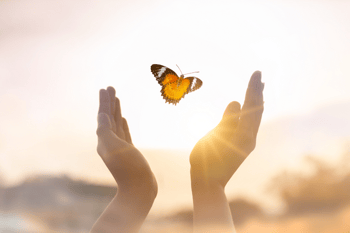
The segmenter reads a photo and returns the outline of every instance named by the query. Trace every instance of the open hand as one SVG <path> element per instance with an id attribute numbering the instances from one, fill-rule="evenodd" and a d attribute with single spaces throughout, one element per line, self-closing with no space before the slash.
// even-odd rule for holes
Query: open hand
<path id="1" fill-rule="evenodd" d="M 108 87 L 107 90 L 103 89 L 100 90 L 100 106 L 98 114 L 98 129 L 97 127 L 98 142 L 97 151 L 118 184 L 118 189 L 117 194 L 93 226 L 91 233 L 107 232 L 114 233 L 123 233 L 127 232 L 134 233 L 138 232 L 148 213 L 153 204 L 155 198 L 157 194 L 157 183 L 153 173 L 148 163 L 139 150 L 135 148 L 132 142 L 131 137 L 126 119 L 122 117 L 119 99 L 115 97 L 115 91 L 113 87 Z"/>
<path id="2" fill-rule="evenodd" d="M 113 87 L 108 87 L 107 90 L 100 90 L 100 106 L 98 114 L 98 130 L 97 128 L 98 142 L 97 151 L 116 180 L 119 189 L 131 189 L 146 188 L 145 185 L 154 183 L 156 184 L 153 174 L 148 163 L 139 150 L 135 148 L 132 142 L 131 137 L 126 119 L 122 117 L 119 99 L 115 95 L 115 91 Z"/>
<path id="3" fill-rule="evenodd" d="M 238 102 L 231 102 L 227 107 L 220 123 L 197 143 L 191 153 L 190 157 L 192 181 L 198 180 L 203 181 L 209 184 L 220 184 L 223 188 L 244 160 L 255 148 L 258 129 L 260 124 L 263 111 L 263 97 L 262 93 L 264 85 L 261 81 L 261 72 L 256 70 L 251 77 L 246 93 L 245 101 L 242 109 Z"/>

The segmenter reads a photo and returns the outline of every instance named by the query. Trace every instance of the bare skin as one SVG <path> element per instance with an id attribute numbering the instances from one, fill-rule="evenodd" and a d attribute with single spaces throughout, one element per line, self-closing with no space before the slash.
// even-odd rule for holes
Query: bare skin
<path id="1" fill-rule="evenodd" d="M 239 102 L 231 102 L 226 109 L 222 119 L 216 127 L 201 139 L 197 143 L 190 154 L 191 174 L 191 181 L 194 211 L 194 233 L 214 232 L 223 233 L 230 232 L 235 232 L 234 226 L 229 206 L 224 190 L 227 183 L 239 167 L 247 157 L 254 149 L 256 144 L 256 139 L 262 116 L 263 110 L 263 91 L 264 85 L 261 81 L 261 72 L 256 70 L 251 77 L 246 94 L 245 101 L 242 110 Z"/>
<path id="2" fill-rule="evenodd" d="M 98 126 L 97 130 L 98 142 L 97 151 L 116 181 L 118 186 L 118 192 L 111 202 L 96 222 L 91 230 L 91 233 L 107 233 L 111 232 L 116 233 L 131 233 L 138 232 L 148 213 L 153 204 L 155 198 L 157 194 L 157 183 L 153 173 L 148 163 L 141 153 L 133 145 L 127 122 L 122 116 L 119 99 L 115 95 L 115 91 L 113 87 L 107 87 L 109 88 L 100 90 L 100 105 L 98 115 Z"/>

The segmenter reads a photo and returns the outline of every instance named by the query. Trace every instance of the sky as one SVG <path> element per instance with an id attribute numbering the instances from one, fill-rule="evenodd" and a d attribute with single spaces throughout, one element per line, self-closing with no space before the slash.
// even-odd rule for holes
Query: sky
<path id="1" fill-rule="evenodd" d="M 199 139 L 219 122 L 227 105 L 234 100 L 243 103 L 246 88 L 251 74 L 256 70 L 262 71 L 262 80 L 265 84 L 264 94 L 265 108 L 262 121 L 262 127 L 270 125 L 280 119 L 306 116 L 324 106 L 350 101 L 350 73 L 349 69 L 350 57 L 350 1 L 317 1 L 313 0 L 279 1 L 210 1 L 188 0 L 169 1 L 153 0 L 88 1 L 0 0 L 0 170 L 9 185 L 18 183 L 26 177 L 39 173 L 52 174 L 63 173 L 76 174 L 96 182 L 110 179 L 96 152 L 96 119 L 98 107 L 98 91 L 112 85 L 121 102 L 122 114 L 128 121 L 134 144 L 142 150 L 183 150 L 181 161 L 188 162 L 189 151 Z M 179 74 L 178 65 L 184 73 L 199 71 L 195 76 L 203 80 L 203 86 L 198 90 L 185 96 L 176 106 L 165 103 L 160 94 L 161 88 L 150 71 L 151 64 L 163 64 Z M 94 171 L 91 164 L 98 164 Z M 186 171 L 189 165 L 182 165 Z"/>

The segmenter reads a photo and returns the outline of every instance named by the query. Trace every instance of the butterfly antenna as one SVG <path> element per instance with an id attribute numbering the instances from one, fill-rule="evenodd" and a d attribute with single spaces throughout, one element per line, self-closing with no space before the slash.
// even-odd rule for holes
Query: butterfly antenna
<path id="1" fill-rule="evenodd" d="M 176 63 L 176 65 L 180 71 L 182 75 L 182 72 L 178 65 Z"/>
<path id="2" fill-rule="evenodd" d="M 195 73 L 199 73 L 199 71 L 192 72 L 184 74 L 182 72 L 178 65 L 176 63 L 176 65 L 179 69 L 182 75 L 185 75 Z"/>
<path id="3" fill-rule="evenodd" d="M 194 71 L 196 72 L 192 72 L 184 74 L 185 75 L 195 73 L 199 73 L 199 71 Z"/>

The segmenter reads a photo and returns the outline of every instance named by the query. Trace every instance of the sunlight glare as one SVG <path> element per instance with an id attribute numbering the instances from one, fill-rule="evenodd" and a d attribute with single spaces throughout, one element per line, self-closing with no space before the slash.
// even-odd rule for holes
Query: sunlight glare
<path id="1" fill-rule="evenodd" d="M 211 129 L 215 127 L 217 123 L 214 118 L 211 114 L 210 112 L 202 110 L 194 112 L 193 112 L 187 120 L 186 130 L 188 137 L 192 140 L 190 141 L 194 140 L 197 141 L 208 133 Z"/>

